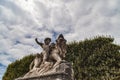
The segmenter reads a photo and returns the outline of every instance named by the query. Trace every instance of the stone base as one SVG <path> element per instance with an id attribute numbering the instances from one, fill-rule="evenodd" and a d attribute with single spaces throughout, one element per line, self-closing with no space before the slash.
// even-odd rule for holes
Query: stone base
<path id="1" fill-rule="evenodd" d="M 18 78 L 14 80 L 72 80 L 70 76 L 68 74 L 64 73 L 54 73 L 56 74 L 52 74 L 39 76 L 34 77 L 36 76 L 32 77 L 24 78 Z"/>
<path id="2" fill-rule="evenodd" d="M 60 64 L 53 68 L 44 73 L 40 73 L 36 70 L 32 73 L 28 74 L 29 72 L 25 75 L 22 77 L 20 77 L 14 80 L 73 80 L 73 73 L 74 75 L 73 70 L 71 64 L 69 62 L 63 61 L 65 62 L 61 62 Z"/>

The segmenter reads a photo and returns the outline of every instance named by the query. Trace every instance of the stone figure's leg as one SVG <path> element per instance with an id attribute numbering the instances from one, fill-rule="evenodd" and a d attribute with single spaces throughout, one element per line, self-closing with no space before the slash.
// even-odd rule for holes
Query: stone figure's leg
<path id="1" fill-rule="evenodd" d="M 57 66 L 59 63 L 60 65 L 60 63 L 62 60 L 58 54 L 57 53 L 53 53 L 52 56 L 57 62 L 54 64 L 53 68 Z"/>
<path id="2" fill-rule="evenodd" d="M 43 68 L 40 68 L 42 69 L 38 72 L 41 74 L 45 73 L 47 70 L 49 66 L 48 66 L 45 64 Z"/>
<path id="3" fill-rule="evenodd" d="M 42 63 L 39 68 L 38 71 L 39 72 L 44 68 L 44 64 Z"/>
<path id="4" fill-rule="evenodd" d="M 44 70 L 44 72 L 46 72 L 50 70 L 51 70 L 52 66 L 53 68 L 53 63 L 52 62 L 48 62 L 47 61 L 46 66 Z"/>
<path id="5" fill-rule="evenodd" d="M 46 60 L 47 61 L 48 54 L 46 54 L 48 53 L 44 51 L 43 54 L 43 64 Z"/>
<path id="6" fill-rule="evenodd" d="M 42 68 L 39 72 L 41 74 L 42 74 L 45 68 L 46 67 Z"/>

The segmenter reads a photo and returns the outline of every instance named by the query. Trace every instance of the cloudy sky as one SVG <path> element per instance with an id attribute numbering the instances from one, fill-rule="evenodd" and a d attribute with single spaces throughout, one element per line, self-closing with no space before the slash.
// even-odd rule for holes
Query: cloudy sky
<path id="1" fill-rule="evenodd" d="M 75 40 L 78 41 L 83 40 L 86 38 L 91 38 L 98 35 L 110 35 L 115 38 L 115 42 L 116 44 L 120 44 L 120 31 L 119 33 L 120 27 L 120 0 L 0 0 L 0 79 L 2 80 L 1 78 L 3 75 L 5 71 L 8 64 L 16 60 L 21 58 L 26 55 L 33 53 L 40 52 L 41 48 L 35 43 L 34 39 L 37 37 L 39 41 L 43 41 L 45 37 L 51 37 L 53 42 L 57 36 L 61 33 L 64 34 L 64 35 L 68 42 Z"/>

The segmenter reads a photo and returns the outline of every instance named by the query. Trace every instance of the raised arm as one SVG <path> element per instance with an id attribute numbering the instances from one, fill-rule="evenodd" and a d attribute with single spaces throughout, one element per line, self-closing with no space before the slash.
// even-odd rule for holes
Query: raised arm
<path id="1" fill-rule="evenodd" d="M 36 37 L 35 39 L 36 43 L 40 45 L 42 48 L 43 43 L 39 42 Z"/>

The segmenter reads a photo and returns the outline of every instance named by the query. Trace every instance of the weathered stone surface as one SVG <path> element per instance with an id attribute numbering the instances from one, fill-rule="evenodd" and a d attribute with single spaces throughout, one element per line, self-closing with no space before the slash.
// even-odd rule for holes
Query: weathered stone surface
<path id="1" fill-rule="evenodd" d="M 56 73 L 54 74 L 47 75 L 35 76 L 37 77 L 33 76 L 35 77 L 22 78 L 14 79 L 17 80 L 72 80 L 69 76 L 68 74 L 62 73 Z"/>
<path id="2" fill-rule="evenodd" d="M 68 62 L 61 62 L 59 65 L 47 72 L 43 74 L 39 74 L 32 76 L 28 76 L 15 79 L 16 80 L 73 80 L 73 74 L 71 64 Z"/>

